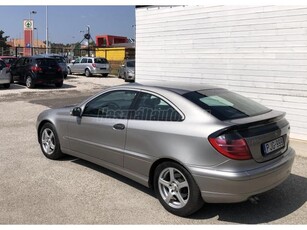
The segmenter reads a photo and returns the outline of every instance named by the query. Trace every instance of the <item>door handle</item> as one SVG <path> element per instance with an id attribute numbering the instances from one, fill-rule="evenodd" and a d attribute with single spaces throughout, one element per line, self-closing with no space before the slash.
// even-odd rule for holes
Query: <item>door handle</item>
<path id="1" fill-rule="evenodd" d="M 125 125 L 120 123 L 118 124 L 113 125 L 113 128 L 116 130 L 124 130 L 125 129 Z"/>

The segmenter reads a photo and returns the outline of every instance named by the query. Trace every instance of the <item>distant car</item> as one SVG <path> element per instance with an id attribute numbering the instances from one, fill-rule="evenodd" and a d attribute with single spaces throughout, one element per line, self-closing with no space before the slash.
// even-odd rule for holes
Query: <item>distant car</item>
<path id="1" fill-rule="evenodd" d="M 72 74 L 74 73 L 81 74 L 85 74 L 86 77 L 90 77 L 91 75 L 95 75 L 100 74 L 104 77 L 107 77 L 110 72 L 110 67 L 109 63 L 106 58 L 94 57 L 81 57 L 74 60 L 73 59 L 72 63 L 68 64 L 68 74 Z"/>
<path id="2" fill-rule="evenodd" d="M 67 79 L 68 71 L 67 64 L 65 59 L 62 55 L 56 54 L 41 54 L 36 56 L 47 57 L 52 58 L 56 59 L 56 60 L 61 68 L 65 79 L 66 77 Z"/>
<path id="3" fill-rule="evenodd" d="M 3 60 L 8 68 L 9 66 L 10 68 L 11 64 L 13 64 L 17 59 L 17 57 L 13 56 L 0 56 L 0 60 Z"/>
<path id="4" fill-rule="evenodd" d="M 55 84 L 56 87 L 62 87 L 63 81 L 64 76 L 61 68 L 57 62 L 54 58 L 48 58 L 36 56 L 30 57 L 22 57 L 12 64 L 10 68 L 11 73 L 14 81 L 19 81 L 17 82 L 25 83 L 28 88 L 34 88 L 36 84 Z"/>
<path id="5" fill-rule="evenodd" d="M 127 59 L 123 61 L 118 71 L 118 76 L 119 78 L 123 78 L 127 83 L 129 81 L 134 82 L 135 80 L 135 60 L 133 59 Z"/>
<path id="6" fill-rule="evenodd" d="M 87 160 L 107 168 L 154 189 L 161 204 L 170 212 L 180 216 L 188 216 L 202 207 L 203 203 L 228 203 L 244 201 L 279 185 L 289 176 L 296 153 L 289 145 L 290 126 L 283 112 L 275 111 L 247 98 L 222 88 L 205 85 L 167 85 L 166 81 L 161 85 L 128 84 L 109 88 L 75 106 L 46 110 L 39 115 L 37 121 L 37 133 L 42 152 L 47 158 L 56 159 L 63 157 L 64 153 Z M 285 194 L 284 199 L 293 199 L 292 194 Z"/>
<path id="7" fill-rule="evenodd" d="M 3 87 L 7 89 L 10 87 L 11 79 L 11 75 L 9 69 L 6 64 L 3 60 L 0 60 L 0 85 L 1 85 L 5 86 Z"/>

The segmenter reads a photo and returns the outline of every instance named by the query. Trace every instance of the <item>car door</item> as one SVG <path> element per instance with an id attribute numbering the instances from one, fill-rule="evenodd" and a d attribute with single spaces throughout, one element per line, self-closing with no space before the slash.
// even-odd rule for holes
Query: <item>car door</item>
<path id="1" fill-rule="evenodd" d="M 78 72 L 83 74 L 84 72 L 85 74 L 85 69 L 87 68 L 88 64 L 87 65 L 88 61 L 88 58 L 82 58 L 81 61 L 80 65 L 78 67 Z"/>
<path id="2" fill-rule="evenodd" d="M 133 110 L 130 114 L 128 122 L 126 143 L 125 147 L 124 164 L 124 168 L 128 170 L 147 177 L 152 162 L 158 159 L 170 156 L 170 152 L 175 155 L 179 154 L 178 149 L 183 150 L 185 149 L 186 136 L 179 133 L 177 134 L 178 129 L 184 132 L 186 131 L 182 125 L 183 114 L 173 107 L 170 102 L 165 99 L 151 93 L 142 92 L 139 95 Z"/>
<path id="3" fill-rule="evenodd" d="M 25 58 L 23 57 L 21 58 L 19 58 L 12 66 L 11 64 L 10 70 L 14 81 L 18 81 L 22 80 L 23 82 L 23 79 L 21 77 L 23 76 L 24 68 L 24 64 Z"/>
<path id="4" fill-rule="evenodd" d="M 80 64 L 81 59 L 79 58 L 77 58 L 70 66 L 72 72 L 75 73 L 79 73 L 78 68 L 79 70 Z"/>
<path id="5" fill-rule="evenodd" d="M 136 91 L 126 90 L 117 90 L 115 91 L 107 92 L 98 96 L 83 106 L 82 117 L 72 117 L 68 125 L 68 137 L 71 150 L 84 154 L 89 156 L 118 166 L 123 167 L 123 157 L 126 135 L 127 120 L 129 109 L 138 93 Z"/>

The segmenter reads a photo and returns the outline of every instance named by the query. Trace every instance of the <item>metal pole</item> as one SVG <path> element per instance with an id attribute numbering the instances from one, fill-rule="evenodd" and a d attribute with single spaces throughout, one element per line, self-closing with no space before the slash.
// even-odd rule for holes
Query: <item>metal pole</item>
<path id="1" fill-rule="evenodd" d="M 46 54 L 48 54 L 48 44 L 49 46 L 48 41 L 48 6 L 46 6 Z"/>
<path id="2" fill-rule="evenodd" d="M 87 38 L 88 46 L 88 57 L 90 57 L 90 43 L 89 45 L 90 39 L 90 27 L 88 24 L 87 28 L 88 40 Z"/>

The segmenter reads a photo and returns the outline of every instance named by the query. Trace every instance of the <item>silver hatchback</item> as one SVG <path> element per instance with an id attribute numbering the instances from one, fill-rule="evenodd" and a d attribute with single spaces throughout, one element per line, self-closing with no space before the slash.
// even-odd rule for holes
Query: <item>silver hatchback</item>
<path id="1" fill-rule="evenodd" d="M 103 77 L 107 77 L 110 72 L 110 65 L 106 58 L 92 57 L 80 57 L 73 61 L 67 66 L 68 70 L 68 74 L 72 74 L 74 73 L 81 74 L 85 74 L 85 76 L 90 77 L 91 75 L 95 75 L 99 74 L 103 76 Z"/>
<path id="2" fill-rule="evenodd" d="M 72 155 L 90 161 L 114 171 L 153 189 L 162 205 L 170 212 L 180 216 L 188 216 L 201 208 L 204 202 L 215 203 L 241 202 L 275 187 L 286 179 L 290 173 L 296 152 L 289 145 L 289 124 L 283 112 L 275 111 L 242 96 L 218 87 L 195 85 L 148 86 L 137 84 L 131 84 L 110 88 L 88 99 L 76 106 L 48 110 L 41 113 L 37 120 L 37 130 L 38 138 L 43 154 L 49 159 L 59 159 L 65 154 Z"/>
<path id="3" fill-rule="evenodd" d="M 11 75 L 9 69 L 4 61 L 0 60 L 0 85 L 1 85 L 5 86 L 3 87 L 7 89 L 10 87 L 10 84 L 12 80 Z"/>

